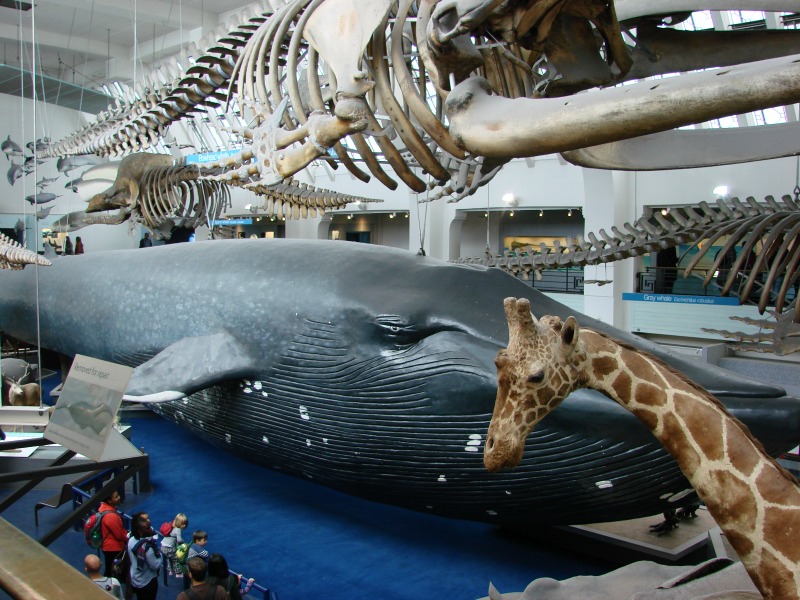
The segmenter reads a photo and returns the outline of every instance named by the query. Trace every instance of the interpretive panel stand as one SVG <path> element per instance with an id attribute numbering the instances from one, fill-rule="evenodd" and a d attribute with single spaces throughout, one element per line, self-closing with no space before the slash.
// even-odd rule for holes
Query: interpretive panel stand
<path id="1" fill-rule="evenodd" d="M 45 430 L 45 438 L 96 461 L 111 460 L 139 455 L 139 451 L 112 426 L 133 370 L 128 367 L 77 354 L 74 360 L 50 420 Z"/>

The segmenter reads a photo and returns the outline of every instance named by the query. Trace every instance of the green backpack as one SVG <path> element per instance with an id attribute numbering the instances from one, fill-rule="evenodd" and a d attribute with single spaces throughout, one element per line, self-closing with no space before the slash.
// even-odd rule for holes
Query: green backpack
<path id="1" fill-rule="evenodd" d="M 186 543 L 181 543 L 176 546 L 175 551 L 175 557 L 180 568 L 183 574 L 188 574 L 189 572 L 187 563 L 188 559 L 190 544 Z"/>

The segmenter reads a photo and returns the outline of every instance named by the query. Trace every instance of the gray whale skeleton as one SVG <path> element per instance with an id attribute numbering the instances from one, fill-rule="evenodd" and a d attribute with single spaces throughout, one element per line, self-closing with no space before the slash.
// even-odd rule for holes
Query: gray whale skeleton
<path id="1" fill-rule="evenodd" d="M 273 0 L 213 41 L 185 72 L 168 65 L 150 77 L 138 97 L 102 113 L 95 123 L 39 152 L 42 157 L 93 153 L 111 157 L 144 150 L 164 136 L 169 125 L 193 113 L 237 99 L 250 124 L 238 132 L 246 144 L 239 154 L 192 171 L 182 179 L 243 186 L 265 195 L 267 213 L 303 217 L 359 199 L 317 189 L 275 189 L 315 160 L 345 167 L 354 177 L 367 182 L 373 177 L 392 190 L 399 184 L 382 166 L 388 164 L 398 179 L 414 192 L 457 201 L 486 184 L 509 159 L 559 152 L 572 163 L 597 168 L 646 170 L 725 164 L 799 154 L 796 123 L 731 131 L 722 136 L 674 129 L 716 118 L 800 101 L 800 32 L 791 29 L 756 31 L 683 31 L 673 28 L 697 9 L 721 10 L 733 8 L 791 12 L 797 4 L 789 0 L 687 2 L 676 0 L 654 3 L 647 0 L 540 0 L 532 2 L 489 0 Z M 747 208 L 690 211 L 682 221 L 627 227 L 630 231 L 580 243 L 567 260 L 576 264 L 612 262 L 641 252 L 704 239 L 721 230 L 751 245 L 766 235 L 770 243 L 795 231 L 797 201 L 785 201 L 781 210 L 749 201 Z M 784 248 L 769 276 L 787 275 L 778 300 L 779 314 L 792 283 L 797 279 L 798 248 Z M 143 188 L 141 208 L 155 205 L 171 166 Z M 564 255 L 542 254 L 528 265 L 534 269 L 563 266 Z M 483 263 L 526 269 L 525 260 L 488 258 Z M 117 219 L 136 214 L 134 189 Z M 111 209 L 115 201 L 97 197 L 94 210 Z M 729 290 L 742 265 L 738 261 L 725 287 Z M 646 80 L 680 71 L 681 76 Z M 793 322 L 800 322 L 796 303 Z"/>

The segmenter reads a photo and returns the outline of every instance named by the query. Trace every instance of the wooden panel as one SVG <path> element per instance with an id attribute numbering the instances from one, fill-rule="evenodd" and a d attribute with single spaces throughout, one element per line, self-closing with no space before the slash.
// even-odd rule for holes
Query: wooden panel
<path id="1" fill-rule="evenodd" d="M 0 587 L 13 598 L 23 600 L 107 600 L 109 596 L 89 580 L 86 574 L 78 571 L 46 548 L 4 520 L 0 519 Z"/>

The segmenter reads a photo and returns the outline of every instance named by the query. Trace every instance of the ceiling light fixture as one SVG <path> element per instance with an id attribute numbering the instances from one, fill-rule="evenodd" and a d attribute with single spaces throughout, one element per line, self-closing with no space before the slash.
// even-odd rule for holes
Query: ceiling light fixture
<path id="1" fill-rule="evenodd" d="M 569 209 L 568 212 L 567 216 L 570 217 L 572 216 L 572 209 Z"/>
<path id="2" fill-rule="evenodd" d="M 540 210 L 539 215 L 539 217 L 543 217 L 543 210 Z"/>
<path id="3" fill-rule="evenodd" d="M 506 205 L 511 206 L 516 206 L 517 202 L 517 200 L 514 195 L 513 193 L 509 192 L 502 196 L 502 200 Z"/>

